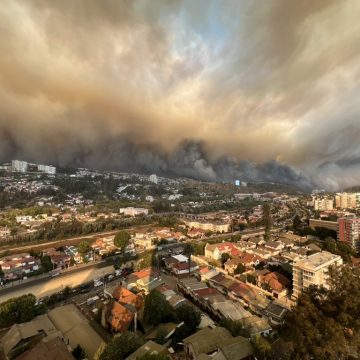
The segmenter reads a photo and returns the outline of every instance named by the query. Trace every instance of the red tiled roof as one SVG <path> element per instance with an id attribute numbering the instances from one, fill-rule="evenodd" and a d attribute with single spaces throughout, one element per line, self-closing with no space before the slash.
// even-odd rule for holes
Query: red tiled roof
<path id="1" fill-rule="evenodd" d="M 134 313 L 133 313 L 125 307 L 117 302 L 115 300 L 111 305 L 109 317 L 108 319 L 113 329 L 118 332 L 125 332 L 129 327 L 134 317 Z"/>
<path id="2" fill-rule="evenodd" d="M 262 277 L 262 282 L 265 283 L 269 284 L 269 285 L 273 290 L 277 291 L 281 291 L 285 288 L 290 284 L 290 280 L 283 275 L 279 273 L 275 272 L 270 272 Z"/>
<path id="3" fill-rule="evenodd" d="M 143 299 L 141 296 L 137 295 L 126 289 L 120 286 L 114 290 L 112 294 L 113 298 L 117 300 L 118 302 L 119 303 L 123 305 L 129 304 L 133 305 L 138 311 L 143 305 Z"/>
<path id="4" fill-rule="evenodd" d="M 220 293 L 217 289 L 209 287 L 204 289 L 194 290 L 193 292 L 200 297 L 206 297 L 210 296 L 219 295 Z"/>

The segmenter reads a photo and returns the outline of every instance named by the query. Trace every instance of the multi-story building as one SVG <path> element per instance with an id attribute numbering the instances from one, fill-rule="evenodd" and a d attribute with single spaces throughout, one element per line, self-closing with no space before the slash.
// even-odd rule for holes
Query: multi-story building
<path id="1" fill-rule="evenodd" d="M 28 163 L 25 161 L 16 160 L 12 160 L 12 171 L 17 172 L 26 173 L 28 169 Z"/>
<path id="2" fill-rule="evenodd" d="M 346 209 L 352 209 L 357 207 L 357 193 L 337 193 L 335 197 L 336 206 L 337 208 Z"/>
<path id="3" fill-rule="evenodd" d="M 334 200 L 332 197 L 320 197 L 322 198 L 317 197 L 313 197 L 314 210 L 325 211 L 329 210 L 333 210 Z"/>
<path id="4" fill-rule="evenodd" d="M 325 228 L 329 230 L 337 231 L 338 229 L 338 225 L 337 221 L 330 221 L 315 219 L 310 219 L 309 222 L 309 227 L 314 230 L 317 228 Z"/>
<path id="5" fill-rule="evenodd" d="M 159 183 L 158 182 L 158 179 L 156 174 L 153 174 L 149 176 L 149 181 L 155 184 Z"/>
<path id="6" fill-rule="evenodd" d="M 148 215 L 148 209 L 142 208 L 126 207 L 128 208 L 120 208 L 120 214 L 124 214 L 126 216 L 133 216 L 144 215 Z"/>
<path id="7" fill-rule="evenodd" d="M 360 218 L 341 218 L 339 219 L 338 220 L 338 240 L 346 243 L 357 251 L 360 251 Z"/>
<path id="8" fill-rule="evenodd" d="M 328 271 L 330 266 L 339 266 L 343 263 L 342 258 L 338 255 L 333 254 L 329 252 L 323 251 L 324 252 L 319 252 L 309 256 L 303 259 L 295 261 L 293 265 L 293 297 L 298 298 L 301 294 L 301 293 L 310 287 L 311 285 L 328 287 Z"/>
<path id="9" fill-rule="evenodd" d="M 207 231 L 218 232 L 222 233 L 229 232 L 230 230 L 231 225 L 228 223 L 211 222 L 205 221 L 185 221 L 186 225 L 190 228 L 194 228 L 203 230 Z"/>
<path id="10" fill-rule="evenodd" d="M 55 175 L 56 173 L 56 167 L 47 165 L 38 165 L 37 167 L 38 171 L 43 172 L 50 175 Z"/>

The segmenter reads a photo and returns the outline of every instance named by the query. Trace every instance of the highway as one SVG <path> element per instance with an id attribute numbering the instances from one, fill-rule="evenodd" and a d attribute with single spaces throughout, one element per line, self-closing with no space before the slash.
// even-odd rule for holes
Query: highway
<path id="1" fill-rule="evenodd" d="M 99 267 L 99 263 L 84 267 L 74 268 L 62 273 L 55 277 L 44 276 L 34 279 L 30 279 L 21 283 L 16 282 L 14 284 L 0 290 L 0 303 L 10 298 L 20 296 L 24 294 L 32 293 L 38 298 L 51 295 L 52 294 L 61 291 L 65 286 L 75 287 L 103 276 L 114 272 L 114 268 L 112 265 L 103 267 Z"/>

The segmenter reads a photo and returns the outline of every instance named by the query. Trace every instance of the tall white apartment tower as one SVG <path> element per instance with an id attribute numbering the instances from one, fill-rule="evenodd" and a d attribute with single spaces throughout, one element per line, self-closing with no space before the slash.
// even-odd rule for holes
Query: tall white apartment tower
<path id="1" fill-rule="evenodd" d="M 152 174 L 151 176 L 150 174 L 149 181 L 155 184 L 159 183 L 158 182 L 158 179 L 156 174 Z"/>
<path id="2" fill-rule="evenodd" d="M 28 169 L 28 163 L 25 161 L 16 160 L 12 160 L 12 171 L 17 172 L 26 173 Z"/>

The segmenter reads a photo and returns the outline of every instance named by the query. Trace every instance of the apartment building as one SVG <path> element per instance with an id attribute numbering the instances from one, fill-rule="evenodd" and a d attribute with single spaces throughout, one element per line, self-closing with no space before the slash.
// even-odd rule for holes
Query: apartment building
<path id="1" fill-rule="evenodd" d="M 126 216 L 133 216 L 131 217 L 142 215 L 148 215 L 148 209 L 142 208 L 126 207 L 128 208 L 120 208 L 120 214 L 124 214 Z"/>
<path id="2" fill-rule="evenodd" d="M 360 251 L 360 218 L 342 218 L 338 219 L 338 240 L 346 243 L 353 248 L 358 252 Z"/>
<path id="3" fill-rule="evenodd" d="M 334 199 L 331 197 L 320 197 L 322 198 L 317 197 L 313 197 L 314 210 L 324 211 L 333 210 L 334 204 Z"/>
<path id="4" fill-rule="evenodd" d="M 336 205 L 337 208 L 346 209 L 352 209 L 357 207 L 357 197 L 358 199 L 357 193 L 337 193 L 335 197 L 335 201 Z"/>
<path id="5" fill-rule="evenodd" d="M 56 173 L 56 167 L 47 165 L 38 165 L 37 168 L 39 172 L 43 172 L 50 175 L 55 175 Z"/>
<path id="6" fill-rule="evenodd" d="M 25 161 L 16 160 L 12 160 L 12 171 L 17 172 L 26 173 L 28 169 L 28 163 Z"/>
<path id="7" fill-rule="evenodd" d="M 202 230 L 216 232 L 225 233 L 230 231 L 230 224 L 228 223 L 213 222 L 201 221 L 185 221 L 186 225 L 190 228 L 200 229 Z"/>
<path id="8" fill-rule="evenodd" d="M 341 265 L 343 263 L 342 258 L 338 255 L 333 254 L 329 252 L 323 251 L 324 252 L 319 252 L 309 256 L 303 259 L 295 261 L 293 267 L 293 297 L 298 298 L 301 294 L 301 293 L 307 289 L 312 285 L 321 286 L 328 286 L 328 273 L 329 267 L 334 265 L 337 266 Z"/>

